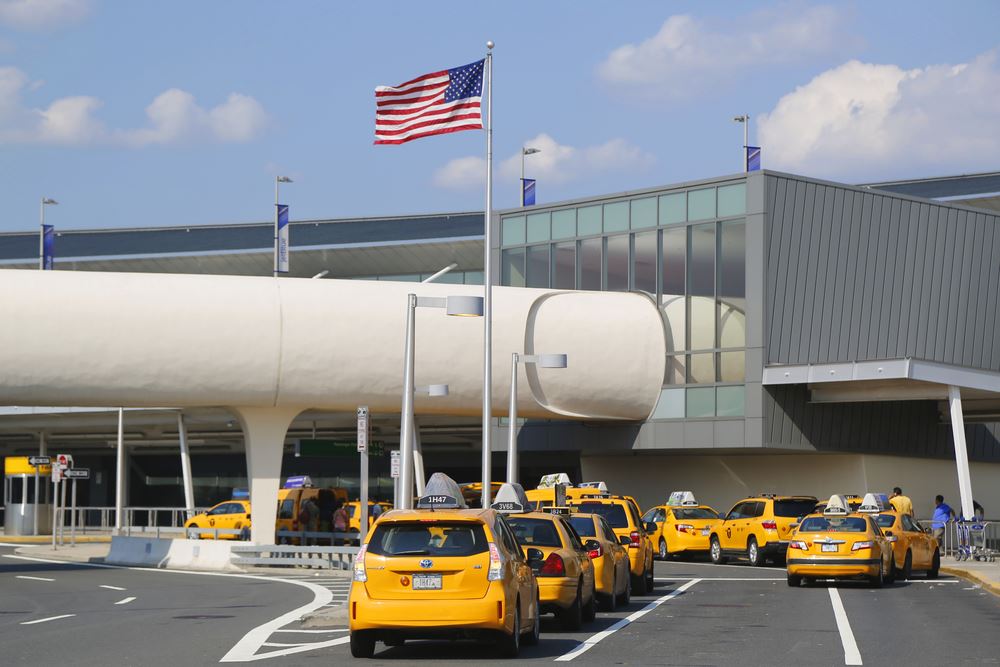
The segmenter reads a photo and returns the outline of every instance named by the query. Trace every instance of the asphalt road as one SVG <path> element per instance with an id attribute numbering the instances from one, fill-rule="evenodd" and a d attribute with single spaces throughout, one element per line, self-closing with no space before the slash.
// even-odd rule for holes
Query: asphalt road
<path id="1" fill-rule="evenodd" d="M 792 589 L 785 584 L 784 569 L 671 562 L 656 564 L 657 590 L 613 614 L 602 614 L 578 633 L 562 632 L 546 619 L 540 645 L 523 648 L 519 662 L 566 662 L 588 665 L 630 664 L 643 665 L 919 665 L 1000 663 L 1000 600 L 963 580 L 945 577 L 935 582 L 918 579 L 877 590 L 851 583 Z M 294 582 L 254 577 L 233 577 L 49 563 L 9 558 L 13 550 L 0 548 L 0 663 L 16 665 L 204 665 L 256 659 L 272 665 L 352 664 L 343 629 L 306 630 L 296 620 L 305 608 L 336 604 L 347 583 L 331 578 L 325 589 L 311 582 L 309 574 L 288 571 Z M 491 647 L 468 642 L 419 642 L 391 649 L 379 644 L 375 659 L 358 664 L 427 664 L 433 661 L 451 663 L 514 664 L 497 658 Z"/>

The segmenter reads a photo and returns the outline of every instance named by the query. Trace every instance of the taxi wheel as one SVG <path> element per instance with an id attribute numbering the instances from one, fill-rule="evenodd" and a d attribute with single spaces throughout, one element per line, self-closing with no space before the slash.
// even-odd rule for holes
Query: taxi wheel
<path id="1" fill-rule="evenodd" d="M 907 580 L 911 579 L 912 571 L 912 551 L 907 551 L 905 558 L 904 563 L 901 574 L 902 579 Z"/>
<path id="2" fill-rule="evenodd" d="M 884 586 L 885 578 L 885 569 L 884 564 L 880 559 L 879 564 L 879 571 L 877 575 L 870 578 L 869 582 L 872 587 L 877 588 L 881 588 Z"/>
<path id="3" fill-rule="evenodd" d="M 889 563 L 889 569 L 886 575 L 885 579 L 885 583 L 889 584 L 893 584 L 896 580 L 899 575 L 895 564 L 895 560 L 894 556 L 890 556 Z"/>
<path id="4" fill-rule="evenodd" d="M 626 580 L 626 584 L 623 593 L 619 596 L 618 601 L 621 605 L 626 606 L 630 605 L 631 597 L 631 577 L 627 575 Z"/>
<path id="5" fill-rule="evenodd" d="M 600 601 L 600 607 L 602 611 L 609 612 L 614 612 L 617 607 L 618 600 L 620 596 L 613 593 L 606 596 L 601 596 Z"/>
<path id="6" fill-rule="evenodd" d="M 802 583 L 803 578 L 798 575 L 787 574 L 787 583 L 789 587 L 800 587 Z"/>
<path id="7" fill-rule="evenodd" d="M 370 658 L 374 655 L 375 642 L 374 638 L 362 631 L 350 633 L 350 648 L 352 656 L 356 658 Z"/>
<path id="8" fill-rule="evenodd" d="M 540 602 L 536 601 L 534 620 L 532 630 L 523 638 L 524 644 L 532 646 L 537 645 L 540 639 Z"/>
<path id="9" fill-rule="evenodd" d="M 932 561 L 931 569 L 927 571 L 927 579 L 936 579 L 938 576 L 940 568 L 940 552 L 937 550 L 935 550 Z"/>
<path id="10" fill-rule="evenodd" d="M 560 610 L 559 616 L 563 630 L 576 631 L 580 629 L 582 625 L 582 605 L 580 588 L 578 587 L 576 596 L 573 603 L 568 609 Z"/>
<path id="11" fill-rule="evenodd" d="M 659 541 L 658 550 L 658 555 L 660 560 L 663 561 L 667 560 L 669 556 L 666 541 L 661 537 Z"/>
<path id="12" fill-rule="evenodd" d="M 592 592 L 589 602 L 582 607 L 582 620 L 589 623 L 593 621 L 596 617 L 596 592 Z"/>
<path id="13" fill-rule="evenodd" d="M 757 567 L 763 564 L 763 560 L 760 556 L 759 548 L 755 537 L 751 536 L 749 539 L 747 546 L 747 558 L 750 565 L 754 567 Z"/>
<path id="14" fill-rule="evenodd" d="M 646 584 L 645 573 L 637 577 L 631 577 L 633 594 L 634 593 L 637 595 L 645 595 L 647 592 L 646 588 Z"/>
<path id="15" fill-rule="evenodd" d="M 710 556 L 713 564 L 724 564 L 727 560 L 722 552 L 721 545 L 717 536 L 712 536 L 710 543 Z"/>
<path id="16" fill-rule="evenodd" d="M 652 593 L 655 587 L 654 570 L 653 562 L 651 557 L 649 568 L 646 574 L 646 585 L 648 593 Z"/>
<path id="17" fill-rule="evenodd" d="M 519 599 L 515 603 L 514 608 L 513 631 L 510 635 L 501 635 L 499 643 L 500 652 L 504 657 L 513 658 L 518 657 L 520 646 L 521 631 L 520 624 L 520 603 Z"/>

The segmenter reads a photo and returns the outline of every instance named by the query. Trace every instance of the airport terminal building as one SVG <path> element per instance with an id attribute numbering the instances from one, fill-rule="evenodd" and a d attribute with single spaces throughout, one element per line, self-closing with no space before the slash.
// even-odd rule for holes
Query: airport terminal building
<path id="1" fill-rule="evenodd" d="M 498 212 L 493 219 L 495 285 L 644 293 L 659 306 L 667 344 L 659 402 L 645 421 L 521 420 L 517 425 L 524 482 L 548 472 L 567 471 L 574 480 L 603 479 L 614 489 L 627 489 L 645 508 L 681 487 L 721 510 L 744 495 L 767 492 L 825 495 L 904 487 L 921 516 L 930 513 L 937 492 L 960 507 L 955 442 L 964 436 L 974 496 L 991 515 L 1000 504 L 1000 193 L 1000 173 L 853 186 L 767 170 Z M 291 224 L 291 277 L 419 282 L 452 263 L 458 266 L 437 282 L 483 284 L 483 213 L 467 212 L 403 217 L 298 221 Z M 65 231 L 57 238 L 57 270 L 270 275 L 272 223 L 249 224 Z M 0 456 L 63 450 L 98 472 L 83 502 L 93 506 L 113 504 L 117 410 L 9 406 L 0 409 Z M 129 446 L 129 506 L 182 506 L 176 406 L 127 412 L 126 441 Z M 357 485 L 357 459 L 351 448 L 354 415 L 312 411 L 296 417 L 287 437 L 283 474 L 310 474 L 319 483 Z M 213 504 L 247 482 L 240 430 L 224 409 L 185 409 L 198 506 Z M 478 418 L 426 415 L 419 422 L 427 471 L 445 470 L 461 481 L 477 479 L 481 429 Z M 0 270 L 37 266 L 37 234 L 0 234 Z M 399 414 L 374 415 L 375 437 L 387 451 L 399 445 Z M 502 477 L 508 420 L 494 417 L 494 480 Z M 383 498 L 392 494 L 387 455 L 373 460 L 373 484 Z"/>

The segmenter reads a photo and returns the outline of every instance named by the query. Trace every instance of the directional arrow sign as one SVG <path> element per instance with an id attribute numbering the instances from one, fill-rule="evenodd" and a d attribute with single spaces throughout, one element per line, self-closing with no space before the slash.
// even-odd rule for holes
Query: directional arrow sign
<path id="1" fill-rule="evenodd" d="M 29 464 L 33 466 L 45 465 L 49 465 L 51 461 L 50 457 L 46 456 L 33 456 L 28 458 Z"/>
<path id="2" fill-rule="evenodd" d="M 64 471 L 65 477 L 69 479 L 90 479 L 90 468 L 71 468 Z"/>

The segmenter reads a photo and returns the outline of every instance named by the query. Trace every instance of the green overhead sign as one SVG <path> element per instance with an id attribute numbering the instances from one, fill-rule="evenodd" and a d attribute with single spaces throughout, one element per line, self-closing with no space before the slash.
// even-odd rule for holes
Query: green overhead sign
<path id="1" fill-rule="evenodd" d="M 359 457 L 356 440 L 306 439 L 299 439 L 296 444 L 296 456 L 343 457 Z M 369 443 L 369 456 L 383 456 L 385 450 L 383 442 L 374 441 Z"/>

